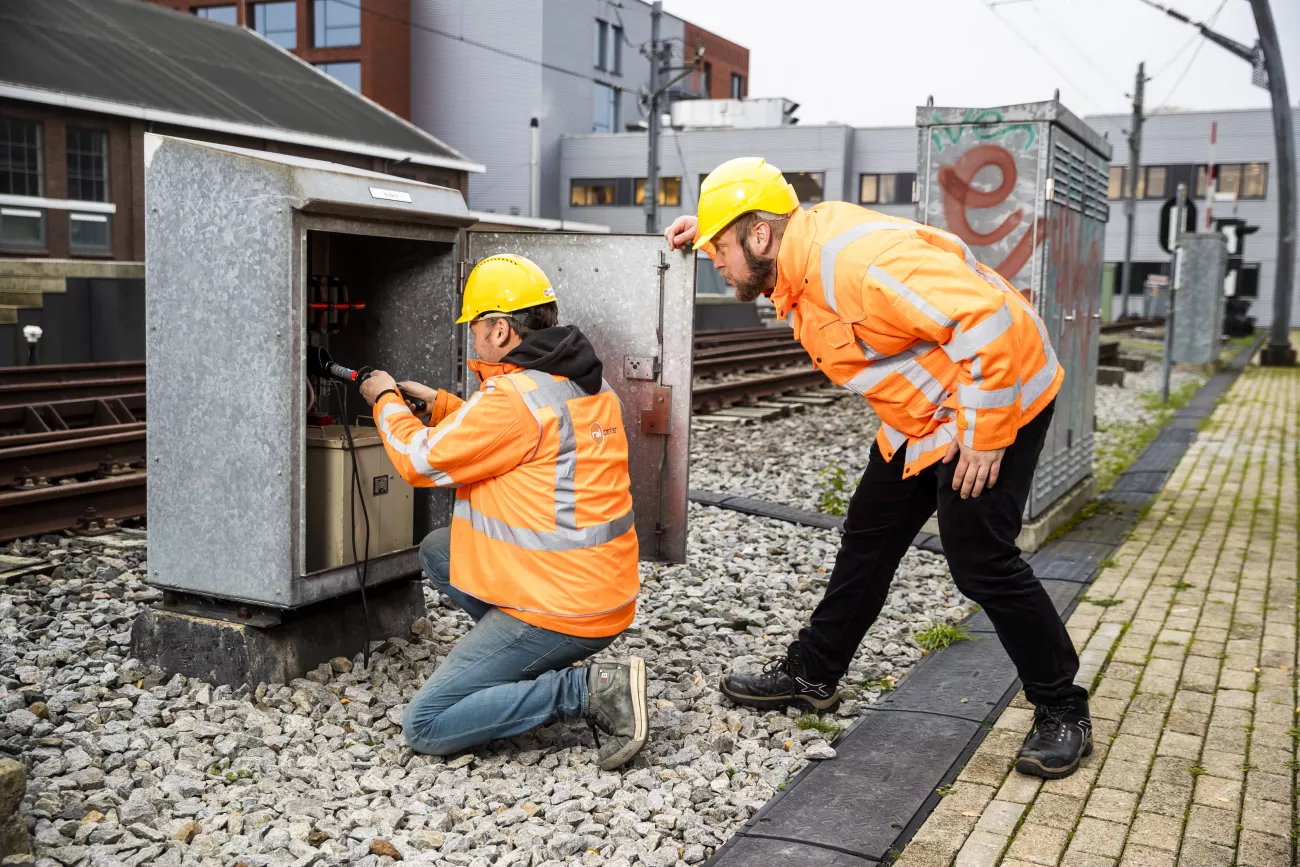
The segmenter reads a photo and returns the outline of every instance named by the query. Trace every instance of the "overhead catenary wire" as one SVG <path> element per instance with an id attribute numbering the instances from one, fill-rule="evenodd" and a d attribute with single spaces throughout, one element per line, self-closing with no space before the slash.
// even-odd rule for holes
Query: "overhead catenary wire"
<path id="1" fill-rule="evenodd" d="M 1093 97 L 1090 93 L 1075 82 L 1047 55 L 1039 49 L 1035 43 L 1029 39 L 1000 14 L 995 7 L 985 0 L 976 0 L 976 2 L 987 10 L 1061 77 L 1064 81 L 1072 86 L 1089 102 L 1101 112 L 1105 112 L 1105 106 Z"/>
<path id="2" fill-rule="evenodd" d="M 1200 38 L 1200 34 L 1193 38 L 1200 39 L 1187 64 L 1157 108 L 1167 107 L 1170 100 L 1177 91 L 1194 65 L 1200 52 L 1206 44 L 1206 40 Z M 1213 26 L 1227 5 L 1227 0 L 1221 0 L 1220 4 L 1208 21 L 1207 26 Z"/>
<path id="3" fill-rule="evenodd" d="M 414 29 L 434 34 L 545 69 L 588 81 L 592 81 L 591 74 L 578 72 L 504 49 L 427 25 L 418 24 L 410 19 L 363 7 L 357 0 L 333 0 L 337 3 L 367 14 L 404 24 Z"/>

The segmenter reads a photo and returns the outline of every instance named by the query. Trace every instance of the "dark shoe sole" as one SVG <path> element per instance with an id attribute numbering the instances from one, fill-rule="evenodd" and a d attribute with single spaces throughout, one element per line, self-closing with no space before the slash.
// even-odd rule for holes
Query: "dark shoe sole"
<path id="1" fill-rule="evenodd" d="M 1093 746 L 1090 740 L 1078 758 L 1067 766 L 1056 768 L 1049 768 L 1036 759 L 1025 757 L 1018 757 L 1015 764 L 1015 770 L 1020 773 L 1045 779 L 1059 779 L 1067 777 L 1076 771 L 1082 759 L 1090 756 L 1093 752 Z"/>
<path id="2" fill-rule="evenodd" d="M 720 691 L 734 703 L 765 710 L 781 709 L 793 704 L 802 706 L 816 713 L 834 712 L 841 702 L 838 693 L 831 698 L 819 700 L 803 694 L 775 697 L 752 696 L 730 690 L 724 677 L 720 682 Z"/>
<path id="3" fill-rule="evenodd" d="M 648 737 L 648 720 L 646 687 L 647 683 L 645 661 L 639 657 L 633 656 L 628 659 L 629 673 L 629 684 L 631 689 L 635 723 L 634 735 L 619 751 L 601 760 L 599 764 L 602 770 L 615 770 L 630 761 L 644 746 Z"/>

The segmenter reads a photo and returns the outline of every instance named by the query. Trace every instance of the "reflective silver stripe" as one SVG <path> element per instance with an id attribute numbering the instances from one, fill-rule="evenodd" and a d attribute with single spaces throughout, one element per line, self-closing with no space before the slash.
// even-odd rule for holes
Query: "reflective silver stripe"
<path id="1" fill-rule="evenodd" d="M 612 521 L 581 528 L 558 528 L 553 531 L 539 531 L 513 526 L 502 520 L 490 517 L 473 508 L 468 499 L 459 498 L 455 501 L 454 516 L 469 521 L 473 529 L 492 539 L 504 542 L 526 550 L 557 551 L 577 550 L 594 547 L 613 541 L 628 532 L 635 524 L 634 512 L 630 510 L 624 515 Z"/>
<path id="2" fill-rule="evenodd" d="M 883 423 L 881 428 L 892 450 L 896 452 L 899 448 L 903 447 L 907 440 L 906 435 L 891 426 Z"/>
<path id="3" fill-rule="evenodd" d="M 1010 308 L 1005 303 L 996 312 L 968 330 L 964 330 L 959 326 L 955 329 L 951 338 L 942 348 L 953 362 L 959 362 L 974 357 L 979 351 L 1005 333 L 1014 324 Z"/>
<path id="4" fill-rule="evenodd" d="M 975 385 L 958 385 L 958 399 L 963 408 L 976 409 L 992 409 L 1005 407 L 1013 405 L 1021 393 L 1023 387 L 1019 378 L 1012 386 L 993 390 L 984 390 Z"/>
<path id="5" fill-rule="evenodd" d="M 974 436 L 977 413 L 974 408 L 968 407 L 964 409 L 967 425 L 964 432 L 963 441 L 966 446 L 970 448 L 974 448 Z"/>
<path id="6" fill-rule="evenodd" d="M 835 279 L 836 261 L 840 252 L 851 243 L 874 232 L 885 230 L 909 229 L 911 225 L 904 223 L 877 221 L 856 225 L 821 245 L 821 279 L 823 295 L 829 308 L 838 313 L 835 291 Z"/>
<path id="7" fill-rule="evenodd" d="M 978 271 L 978 265 L 977 261 L 968 245 L 961 239 L 955 235 L 944 230 L 931 227 L 926 228 L 958 245 L 962 252 L 965 262 L 970 269 Z"/>
<path id="8" fill-rule="evenodd" d="M 542 407 L 549 406 L 555 413 L 558 424 L 559 447 L 556 458 L 555 500 L 555 521 L 558 529 L 576 530 L 576 442 L 571 415 L 567 406 L 567 400 L 589 396 L 586 391 L 571 380 L 556 381 L 551 375 L 538 371 L 524 371 L 528 377 L 538 384 L 537 388 L 522 395 L 536 416 Z"/>
<path id="9" fill-rule="evenodd" d="M 875 361 L 886 357 L 883 353 L 877 352 L 864 342 L 861 338 L 857 338 L 856 341 L 858 346 L 863 353 L 867 361 Z"/>
<path id="10" fill-rule="evenodd" d="M 954 320 L 935 307 L 912 289 L 876 265 L 871 265 L 867 271 L 870 275 L 906 300 L 923 315 L 943 329 L 950 329 L 956 324 Z"/>
<path id="11" fill-rule="evenodd" d="M 926 437 L 908 444 L 905 461 L 909 464 L 928 452 L 947 445 L 953 441 L 956 435 L 956 426 L 954 422 L 948 421 Z"/>
<path id="12" fill-rule="evenodd" d="M 495 384 L 489 379 L 480 391 L 476 392 L 457 412 L 450 423 L 432 428 L 426 427 L 413 436 L 410 443 L 402 443 L 392 432 L 388 420 L 391 415 L 410 411 L 403 403 L 390 402 L 381 410 L 380 431 L 385 440 L 395 451 L 408 457 L 417 472 L 430 479 L 439 487 L 454 487 L 458 486 L 449 474 L 428 463 L 428 455 L 448 433 L 460 426 L 468 412 L 487 394 L 495 390 Z"/>
<path id="13" fill-rule="evenodd" d="M 1021 395 L 1021 404 L 1024 409 L 1033 405 L 1051 385 L 1059 365 L 1057 357 L 1051 345 L 1046 343 L 1047 358 L 1043 367 L 1024 385 Z"/>
<path id="14" fill-rule="evenodd" d="M 861 395 L 865 396 L 893 373 L 897 373 L 905 378 L 933 404 L 939 405 L 947 398 L 948 394 L 937 379 L 915 359 L 935 349 L 935 343 L 920 343 L 894 356 L 887 357 L 870 364 L 846 383 L 844 387 Z"/>

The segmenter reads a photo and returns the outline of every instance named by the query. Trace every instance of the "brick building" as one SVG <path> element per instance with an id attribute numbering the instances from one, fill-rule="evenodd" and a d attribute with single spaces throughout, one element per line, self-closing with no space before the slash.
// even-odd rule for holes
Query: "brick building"
<path id="1" fill-rule="evenodd" d="M 696 80 L 695 90 L 703 99 L 744 99 L 748 96 L 749 50 L 689 22 L 684 22 L 684 37 L 686 48 L 686 61 L 690 61 L 698 49 L 703 48 L 702 70 L 694 76 Z"/>
<path id="2" fill-rule="evenodd" d="M 254 33 L 133 0 L 28 0 L 0 6 L 0 367 L 7 363 L 23 324 L 41 324 L 47 331 L 44 361 L 85 361 L 137 356 L 110 331 L 133 330 L 143 318 L 144 194 L 145 131 L 324 160 L 466 190 L 468 174 L 484 171 L 455 150 Z M 86 323 L 105 310 L 118 311 L 101 323 L 98 349 Z"/>
<path id="3" fill-rule="evenodd" d="M 406 120 L 411 118 L 410 0 L 221 0 L 148 0 L 201 18 L 251 29 Z"/>

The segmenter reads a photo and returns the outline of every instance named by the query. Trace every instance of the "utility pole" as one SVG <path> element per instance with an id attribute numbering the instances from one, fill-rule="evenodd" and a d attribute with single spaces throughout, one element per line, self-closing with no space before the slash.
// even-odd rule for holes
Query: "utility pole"
<path id="1" fill-rule="evenodd" d="M 1254 82 L 1270 90 L 1276 147 L 1279 227 L 1272 324 L 1269 344 L 1261 354 L 1261 363 L 1270 366 L 1295 366 L 1296 354 L 1289 341 L 1296 235 L 1296 176 L 1294 131 L 1281 51 L 1268 0 L 1250 0 L 1260 38 L 1254 48 L 1243 45 L 1153 0 L 1140 0 L 1184 23 L 1196 27 L 1203 36 L 1250 63 L 1254 69 Z"/>
<path id="2" fill-rule="evenodd" d="M 1270 366 L 1295 366 L 1296 353 L 1289 340 L 1296 240 L 1296 187 L 1295 142 L 1292 114 L 1285 78 L 1282 55 L 1275 26 L 1267 0 L 1250 0 L 1255 17 L 1271 98 L 1278 173 L 1279 203 L 1278 209 L 1279 233 L 1271 335 L 1269 345 L 1261 355 L 1261 363 Z"/>
<path id="3" fill-rule="evenodd" d="M 646 219 L 646 233 L 653 234 L 658 231 L 657 218 L 657 207 L 660 117 L 659 104 L 660 91 L 659 76 L 661 61 L 660 29 L 662 14 L 662 0 L 654 0 L 651 10 L 651 40 L 649 54 L 650 65 L 649 80 L 648 157 L 647 177 L 644 190 L 644 203 Z"/>
<path id="4" fill-rule="evenodd" d="M 1126 219 L 1125 253 L 1121 281 L 1121 300 L 1118 319 L 1126 318 L 1128 311 L 1128 298 L 1131 288 L 1132 251 L 1133 247 L 1136 210 L 1137 180 L 1140 164 L 1141 129 L 1144 121 L 1143 103 L 1146 78 L 1144 74 L 1144 63 L 1139 63 L 1135 84 L 1132 119 L 1128 139 L 1130 154 L 1130 163 L 1126 181 L 1122 194 L 1126 199 L 1125 211 Z"/>
<path id="5" fill-rule="evenodd" d="M 663 12 L 661 0 L 654 0 L 651 9 L 651 43 L 641 51 L 650 59 L 648 106 L 648 161 L 644 200 L 647 233 L 654 234 L 659 231 L 657 212 L 659 177 L 660 101 L 672 86 L 698 70 L 703 56 L 703 50 L 698 48 L 692 63 L 678 67 L 668 66 L 671 53 L 669 46 L 660 40 L 660 25 Z M 669 79 L 671 73 L 678 73 Z"/>
<path id="6" fill-rule="evenodd" d="M 1182 283 L 1182 237 L 1185 230 L 1185 210 L 1187 199 L 1187 186 L 1181 182 L 1177 187 L 1176 204 L 1170 224 L 1170 239 L 1171 259 L 1168 302 L 1164 328 L 1161 399 L 1163 404 L 1168 404 L 1174 340 L 1176 298 Z"/>

